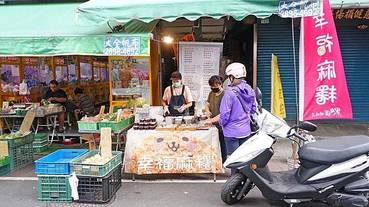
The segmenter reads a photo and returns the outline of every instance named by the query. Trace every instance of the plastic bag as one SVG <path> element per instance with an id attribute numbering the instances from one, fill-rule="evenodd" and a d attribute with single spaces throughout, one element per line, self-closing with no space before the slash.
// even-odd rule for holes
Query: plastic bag
<path id="1" fill-rule="evenodd" d="M 19 95 L 29 95 L 30 93 L 26 82 L 25 81 L 24 79 L 21 84 L 20 82 L 19 89 Z"/>

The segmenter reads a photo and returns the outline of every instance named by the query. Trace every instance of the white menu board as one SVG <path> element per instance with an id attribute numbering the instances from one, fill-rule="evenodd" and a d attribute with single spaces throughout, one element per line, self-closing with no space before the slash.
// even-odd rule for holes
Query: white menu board
<path id="1" fill-rule="evenodd" d="M 208 81 L 211 76 L 219 74 L 220 60 L 222 53 L 223 47 L 223 43 L 205 42 L 179 42 L 179 70 L 182 74 L 184 84 L 189 87 L 192 93 L 193 97 L 195 101 L 201 101 L 206 100 L 210 91 L 210 86 L 208 85 Z"/>

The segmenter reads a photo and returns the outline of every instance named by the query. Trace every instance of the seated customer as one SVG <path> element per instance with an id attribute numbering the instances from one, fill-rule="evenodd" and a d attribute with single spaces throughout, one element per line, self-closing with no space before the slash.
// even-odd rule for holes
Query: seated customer
<path id="1" fill-rule="evenodd" d="M 74 90 L 74 94 L 77 96 L 77 100 L 76 104 L 77 108 L 74 111 L 74 115 L 76 120 L 79 120 L 82 116 L 86 115 L 90 116 L 94 116 L 95 114 L 95 109 L 94 104 L 90 97 L 87 95 L 83 93 L 83 89 L 79 88 L 77 88 Z"/>
<path id="2" fill-rule="evenodd" d="M 52 80 L 49 84 L 49 88 L 46 92 L 43 98 L 51 103 L 58 103 L 64 106 L 64 108 L 67 102 L 67 94 L 63 90 L 59 88 L 59 84 L 56 80 Z M 58 114 L 59 129 L 58 131 L 59 133 L 63 133 L 64 132 L 64 128 L 65 112 L 63 112 Z"/>

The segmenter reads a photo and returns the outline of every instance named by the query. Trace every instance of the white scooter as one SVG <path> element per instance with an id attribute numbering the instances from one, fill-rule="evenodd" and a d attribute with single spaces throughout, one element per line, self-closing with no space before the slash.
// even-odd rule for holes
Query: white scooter
<path id="1" fill-rule="evenodd" d="M 291 128 L 287 125 L 285 121 L 280 119 L 262 108 L 257 117 L 260 129 L 242 145 L 224 162 L 224 167 L 238 169 L 238 173 L 230 177 L 224 185 L 221 193 L 221 197 L 224 202 L 229 205 L 234 204 L 243 199 L 254 186 L 257 186 L 265 198 L 272 204 L 288 204 L 292 207 L 296 204 L 304 202 L 314 201 L 323 202 L 334 207 L 364 207 L 368 206 L 369 185 L 369 178 L 367 174 L 369 167 L 369 137 L 361 135 L 332 138 L 306 143 L 311 136 L 306 133 L 306 131 L 315 131 L 317 127 L 313 124 L 308 122 L 304 122 Z M 300 165 L 298 169 L 280 172 L 270 172 L 267 165 L 274 153 L 273 149 L 273 145 L 277 140 L 277 138 L 288 138 L 292 140 L 296 138 L 305 144 L 301 146 L 298 152 Z"/>

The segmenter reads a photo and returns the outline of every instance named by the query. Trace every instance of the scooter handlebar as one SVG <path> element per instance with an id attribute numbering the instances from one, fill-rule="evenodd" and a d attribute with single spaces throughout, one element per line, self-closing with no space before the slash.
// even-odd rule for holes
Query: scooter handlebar
<path id="1" fill-rule="evenodd" d="M 289 132 L 287 136 L 287 138 L 290 138 L 294 136 L 301 140 L 305 142 L 308 141 L 308 140 L 303 137 L 296 132 L 292 133 L 289 133 L 291 132 L 293 128 L 291 128 Z"/>

